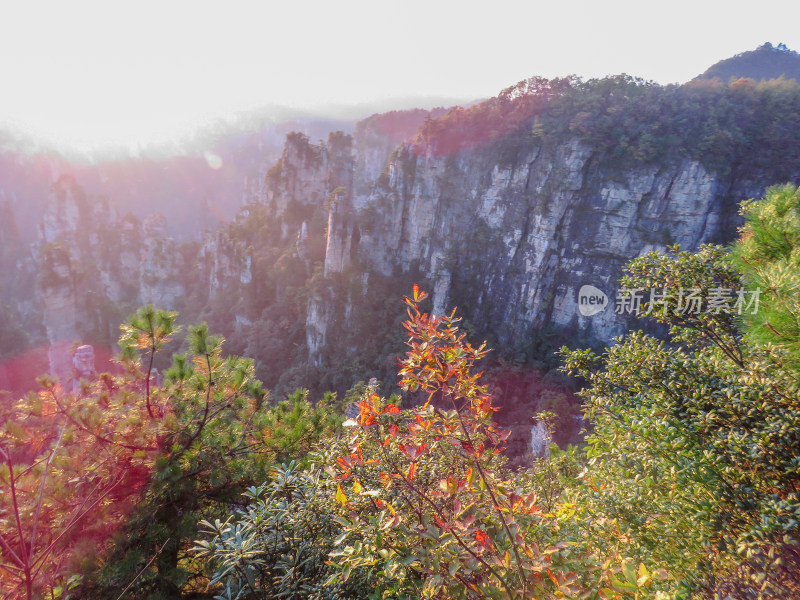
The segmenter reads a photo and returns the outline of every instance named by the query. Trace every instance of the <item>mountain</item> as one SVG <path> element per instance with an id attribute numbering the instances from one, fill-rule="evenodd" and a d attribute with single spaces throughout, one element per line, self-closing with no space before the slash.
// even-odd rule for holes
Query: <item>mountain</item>
<path id="1" fill-rule="evenodd" d="M 439 313 L 457 306 L 472 340 L 487 340 L 494 353 L 498 405 L 505 407 L 518 430 L 547 399 L 546 385 L 559 383 L 553 351 L 564 343 L 573 346 L 602 345 L 642 322 L 616 309 L 623 266 L 635 256 L 677 244 L 690 251 L 707 242 L 727 243 L 736 237 L 740 201 L 761 196 L 768 186 L 778 182 L 800 182 L 800 87 L 789 81 L 770 86 L 662 86 L 623 76 L 585 82 L 575 79 L 529 79 L 478 105 L 424 118 L 416 133 L 393 149 L 385 135 L 393 118 L 380 115 L 357 126 L 354 135 L 335 133 L 323 144 L 299 134 L 289 135 L 280 160 L 268 170 L 259 192 L 234 221 L 205 242 L 200 271 L 208 274 L 201 303 L 214 328 L 224 333 L 235 352 L 255 357 L 259 374 L 278 394 L 301 386 L 342 391 L 371 375 L 390 386 L 395 379 L 397 355 L 404 352 L 401 298 L 416 282 L 433 295 L 428 310 Z M 585 315 L 577 302 L 580 289 L 590 284 L 608 298 L 605 310 Z M 505 364 L 524 370 L 528 379 L 516 386 Z"/>
<path id="2" fill-rule="evenodd" d="M 0 338 L 0 362 L 29 349 L 47 350 L 51 372 L 62 378 L 70 377 L 69 348 L 76 339 L 94 345 L 101 354 L 112 354 L 120 321 L 139 305 L 150 303 L 180 311 L 190 318 L 221 319 L 212 307 L 221 286 L 232 276 L 243 282 L 248 276 L 234 269 L 223 250 L 218 252 L 214 246 L 220 236 L 213 232 L 239 214 L 232 224 L 222 228 L 222 236 L 243 219 L 239 207 L 254 205 L 272 164 L 281 156 L 282 138 L 309 140 L 303 129 L 317 135 L 343 124 L 376 155 L 368 161 L 381 166 L 392 149 L 415 133 L 425 119 L 445 113 L 446 109 L 414 109 L 371 116 L 356 124 L 331 120 L 291 121 L 258 133 L 220 136 L 207 156 L 178 156 L 162 158 L 131 158 L 93 164 L 70 162 L 57 155 L 15 153 L 11 150 L 0 153 L 0 285 L 0 322 L 9 324 Z M 272 226 L 285 230 L 288 224 L 268 217 Z M 350 135 L 340 131 L 333 138 L 350 139 Z M 256 247 L 263 248 L 264 240 L 253 240 Z M 252 266 L 261 267 L 263 256 Z M 251 226 L 258 209 L 247 222 Z M 271 142 L 278 150 L 268 150 Z"/>
<path id="3" fill-rule="evenodd" d="M 795 118 L 800 114 L 800 88 L 790 85 L 779 92 L 731 89 L 699 91 L 692 88 L 663 88 L 631 79 L 617 78 L 599 82 L 530 80 L 471 110 L 455 109 L 443 117 L 426 122 L 414 140 L 397 148 L 371 186 L 352 185 L 334 197 L 329 214 L 321 300 L 311 300 L 307 325 L 309 358 L 317 364 L 332 364 L 353 353 L 366 331 L 350 336 L 349 331 L 357 331 L 375 278 L 424 282 L 433 295 L 433 311 L 440 312 L 457 304 L 469 325 L 506 355 L 541 360 L 547 336 L 607 342 L 636 323 L 611 309 L 588 317 L 578 311 L 577 292 L 584 285 L 593 285 L 616 299 L 622 266 L 633 257 L 677 243 L 690 250 L 706 242 L 729 242 L 736 234 L 739 201 L 760 195 L 768 184 L 800 178 L 800 153 L 791 149 L 792 136 L 800 134 Z M 299 184 L 286 166 L 269 181 L 264 201 L 281 215 Z M 772 93 L 786 94 L 791 110 L 781 108 L 781 116 L 763 107 Z M 357 183 L 361 150 L 356 143 L 347 171 Z M 304 181 L 330 181 L 324 172 L 310 172 L 306 166 Z M 347 303 L 338 292 L 341 277 L 351 282 Z M 347 179 L 341 177 L 317 195 L 323 196 Z M 718 109 L 729 102 L 729 112 Z M 367 284 L 355 285 L 368 275 Z"/>
<path id="4" fill-rule="evenodd" d="M 65 379 L 71 375 L 68 351 L 73 342 L 92 343 L 100 355 L 112 353 L 119 321 L 137 305 L 150 302 L 180 311 L 184 324 L 203 320 L 228 339 L 227 350 L 254 358 L 259 378 L 278 396 L 300 387 L 343 392 L 360 380 L 377 377 L 390 392 L 404 344 L 401 297 L 416 283 L 432 293 L 428 310 L 439 312 L 458 306 L 465 330 L 475 342 L 486 339 L 493 349 L 498 401 L 519 424 L 562 388 L 553 351 L 561 345 L 602 345 L 642 322 L 615 306 L 623 267 L 631 258 L 677 244 L 691 250 L 707 242 L 727 243 L 736 237 L 741 201 L 761 196 L 769 185 L 800 180 L 800 87 L 796 82 L 663 86 L 624 75 L 597 80 L 530 78 L 477 105 L 449 109 L 392 111 L 361 120 L 346 131 L 331 131 L 323 141 L 297 131 L 288 133 L 281 151 L 261 154 L 246 138 L 234 153 L 215 145 L 217 157 L 255 172 L 232 203 L 233 216 L 201 236 L 175 234 L 196 227 L 160 216 L 145 212 L 168 207 L 166 196 L 129 215 L 95 189 L 100 166 L 66 172 L 61 164 L 0 161 L 0 166 L 36 182 L 38 236 L 32 247 L 2 253 L 0 322 L 18 324 L 28 339 L 10 331 L 5 343 L 48 346 L 51 369 Z M 202 192 L 214 180 L 199 178 L 195 188 L 182 188 L 180 179 L 157 179 L 173 163 L 151 159 L 128 178 L 113 176 L 119 194 L 172 182 L 175 194 Z M 605 308 L 590 315 L 580 309 L 578 294 L 583 286 L 596 288 Z M 19 245 L 24 227 L 7 219 L 0 238 Z M 18 197 L 7 193 L 0 207 L 9 216 Z M 196 198 L 184 214 L 208 208 Z M 203 169 L 213 171 L 214 161 L 205 156 Z"/>
<path id="5" fill-rule="evenodd" d="M 775 47 L 768 42 L 754 50 L 742 53 L 715 63 L 693 81 L 718 79 L 724 83 L 741 78 L 749 78 L 757 81 L 761 81 L 780 78 L 800 80 L 800 54 L 789 49 L 782 43 Z"/>
<path id="6" fill-rule="evenodd" d="M 603 290 L 613 305 L 623 264 L 635 256 L 677 243 L 689 250 L 707 242 L 725 242 L 735 238 L 740 201 L 761 195 L 768 185 L 800 178 L 800 151 L 794 141 L 800 133 L 800 88 L 789 81 L 770 86 L 662 86 L 623 76 L 594 81 L 530 79 L 472 108 L 455 108 L 443 114 L 387 113 L 359 122 L 353 134 L 333 133 L 324 144 L 301 134 L 289 134 L 281 158 L 271 166 L 238 217 L 205 240 L 192 274 L 187 302 L 228 338 L 233 351 L 256 357 L 259 374 L 271 388 L 284 391 L 300 386 L 342 390 L 369 375 L 392 382 L 396 356 L 403 349 L 398 298 L 418 282 L 432 292 L 432 309 L 438 312 L 457 304 L 473 337 L 488 339 L 500 358 L 547 369 L 554 365 L 552 350 L 562 343 L 604 343 L 639 322 L 610 308 L 591 316 L 580 314 L 576 293 L 585 284 Z M 409 120 L 420 127 L 400 143 L 394 127 Z"/>

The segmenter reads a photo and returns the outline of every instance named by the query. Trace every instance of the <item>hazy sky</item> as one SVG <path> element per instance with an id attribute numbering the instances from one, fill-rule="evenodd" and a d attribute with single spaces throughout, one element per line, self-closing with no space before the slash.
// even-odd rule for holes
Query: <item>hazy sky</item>
<path id="1" fill-rule="evenodd" d="M 723 1 L 559 0 L 515 2 L 500 0 L 445 2 L 412 0 L 238 1 L 66 1 L 0 0 L 0 121 L 82 150 L 107 144 L 131 144 L 168 139 L 210 119 L 266 104 L 312 105 L 359 102 L 401 96 L 487 97 L 530 75 L 559 76 L 572 73 L 589 77 L 625 72 L 663 83 L 687 81 L 718 60 L 771 41 L 800 51 L 800 0 Z"/>

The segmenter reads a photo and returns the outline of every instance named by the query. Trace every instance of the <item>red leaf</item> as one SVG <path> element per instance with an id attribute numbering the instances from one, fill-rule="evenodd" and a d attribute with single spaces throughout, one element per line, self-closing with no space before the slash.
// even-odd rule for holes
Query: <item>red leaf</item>
<path id="1" fill-rule="evenodd" d="M 482 529 L 477 529 L 475 533 L 475 539 L 479 544 L 487 549 L 493 550 L 493 545 L 490 539 L 486 533 Z"/>
<path id="2" fill-rule="evenodd" d="M 468 453 L 473 454 L 474 454 L 475 450 L 473 445 L 469 442 L 464 441 L 460 441 L 460 444 L 463 450 Z"/>

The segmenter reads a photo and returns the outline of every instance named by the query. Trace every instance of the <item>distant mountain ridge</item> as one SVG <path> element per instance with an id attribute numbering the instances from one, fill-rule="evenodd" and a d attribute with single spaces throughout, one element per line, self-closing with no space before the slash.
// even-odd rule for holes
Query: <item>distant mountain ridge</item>
<path id="1" fill-rule="evenodd" d="M 782 43 L 775 46 L 768 42 L 754 50 L 744 52 L 718 62 L 713 65 L 693 81 L 719 79 L 723 84 L 741 78 L 749 78 L 759 81 L 781 78 L 794 79 L 800 82 L 800 54 L 788 48 Z"/>

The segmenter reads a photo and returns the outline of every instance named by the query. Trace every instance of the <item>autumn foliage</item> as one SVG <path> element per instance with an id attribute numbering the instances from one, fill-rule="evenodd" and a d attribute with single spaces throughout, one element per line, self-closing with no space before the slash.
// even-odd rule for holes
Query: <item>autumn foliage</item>
<path id="1" fill-rule="evenodd" d="M 337 457 L 332 469 L 337 479 L 336 499 L 345 511 L 343 540 L 348 543 L 332 554 L 346 579 L 356 569 L 377 573 L 380 584 L 402 597 L 457 598 L 509 598 L 554 597 L 579 593 L 588 579 L 601 576 L 598 564 L 568 539 L 557 539 L 564 522 L 569 519 L 569 507 L 547 511 L 536 494 L 517 485 L 511 473 L 504 470 L 501 453 L 506 433 L 495 428 L 491 416 L 497 410 L 473 366 L 487 351 L 483 345 L 475 349 L 458 329 L 456 315 L 433 315 L 421 311 L 420 304 L 427 296 L 415 286 L 412 297 L 407 299 L 408 352 L 400 364 L 401 387 L 408 392 L 423 391 L 429 400 L 414 410 L 400 410 L 395 402 L 382 400 L 373 390 L 362 399 L 358 420 L 348 423 L 352 427 L 345 455 Z"/>
<path id="2" fill-rule="evenodd" d="M 222 337 L 210 335 L 205 324 L 188 328 L 189 355 L 177 354 L 163 378 L 154 371 L 156 357 L 179 329 L 174 322 L 178 314 L 144 306 L 123 325 L 116 371 L 82 383 L 76 392 L 67 392 L 53 380 L 42 379 L 43 390 L 20 400 L 0 420 L 0 587 L 4 599 L 115 597 L 124 589 L 128 598 L 173 597 L 201 593 L 207 588 L 206 566 L 188 554 L 202 516 L 223 515 L 247 487 L 265 479 L 275 461 L 305 451 L 323 432 L 330 433 L 340 421 L 323 403 L 312 407 L 302 392 L 274 406 L 266 406 L 267 393 L 255 377 L 252 361 L 222 354 Z"/>
<path id="3" fill-rule="evenodd" d="M 17 402 L 6 416 L 0 436 L 0 486 L 4 490 L 0 497 L 0 584 L 4 598 L 58 597 L 88 569 L 107 546 L 112 534 L 120 528 L 142 494 L 149 480 L 156 441 L 153 428 L 141 427 L 140 409 L 132 399 L 138 386 L 131 380 L 105 378 L 97 384 L 101 389 L 97 395 L 69 394 L 53 381 L 43 379 L 44 389 Z"/>

